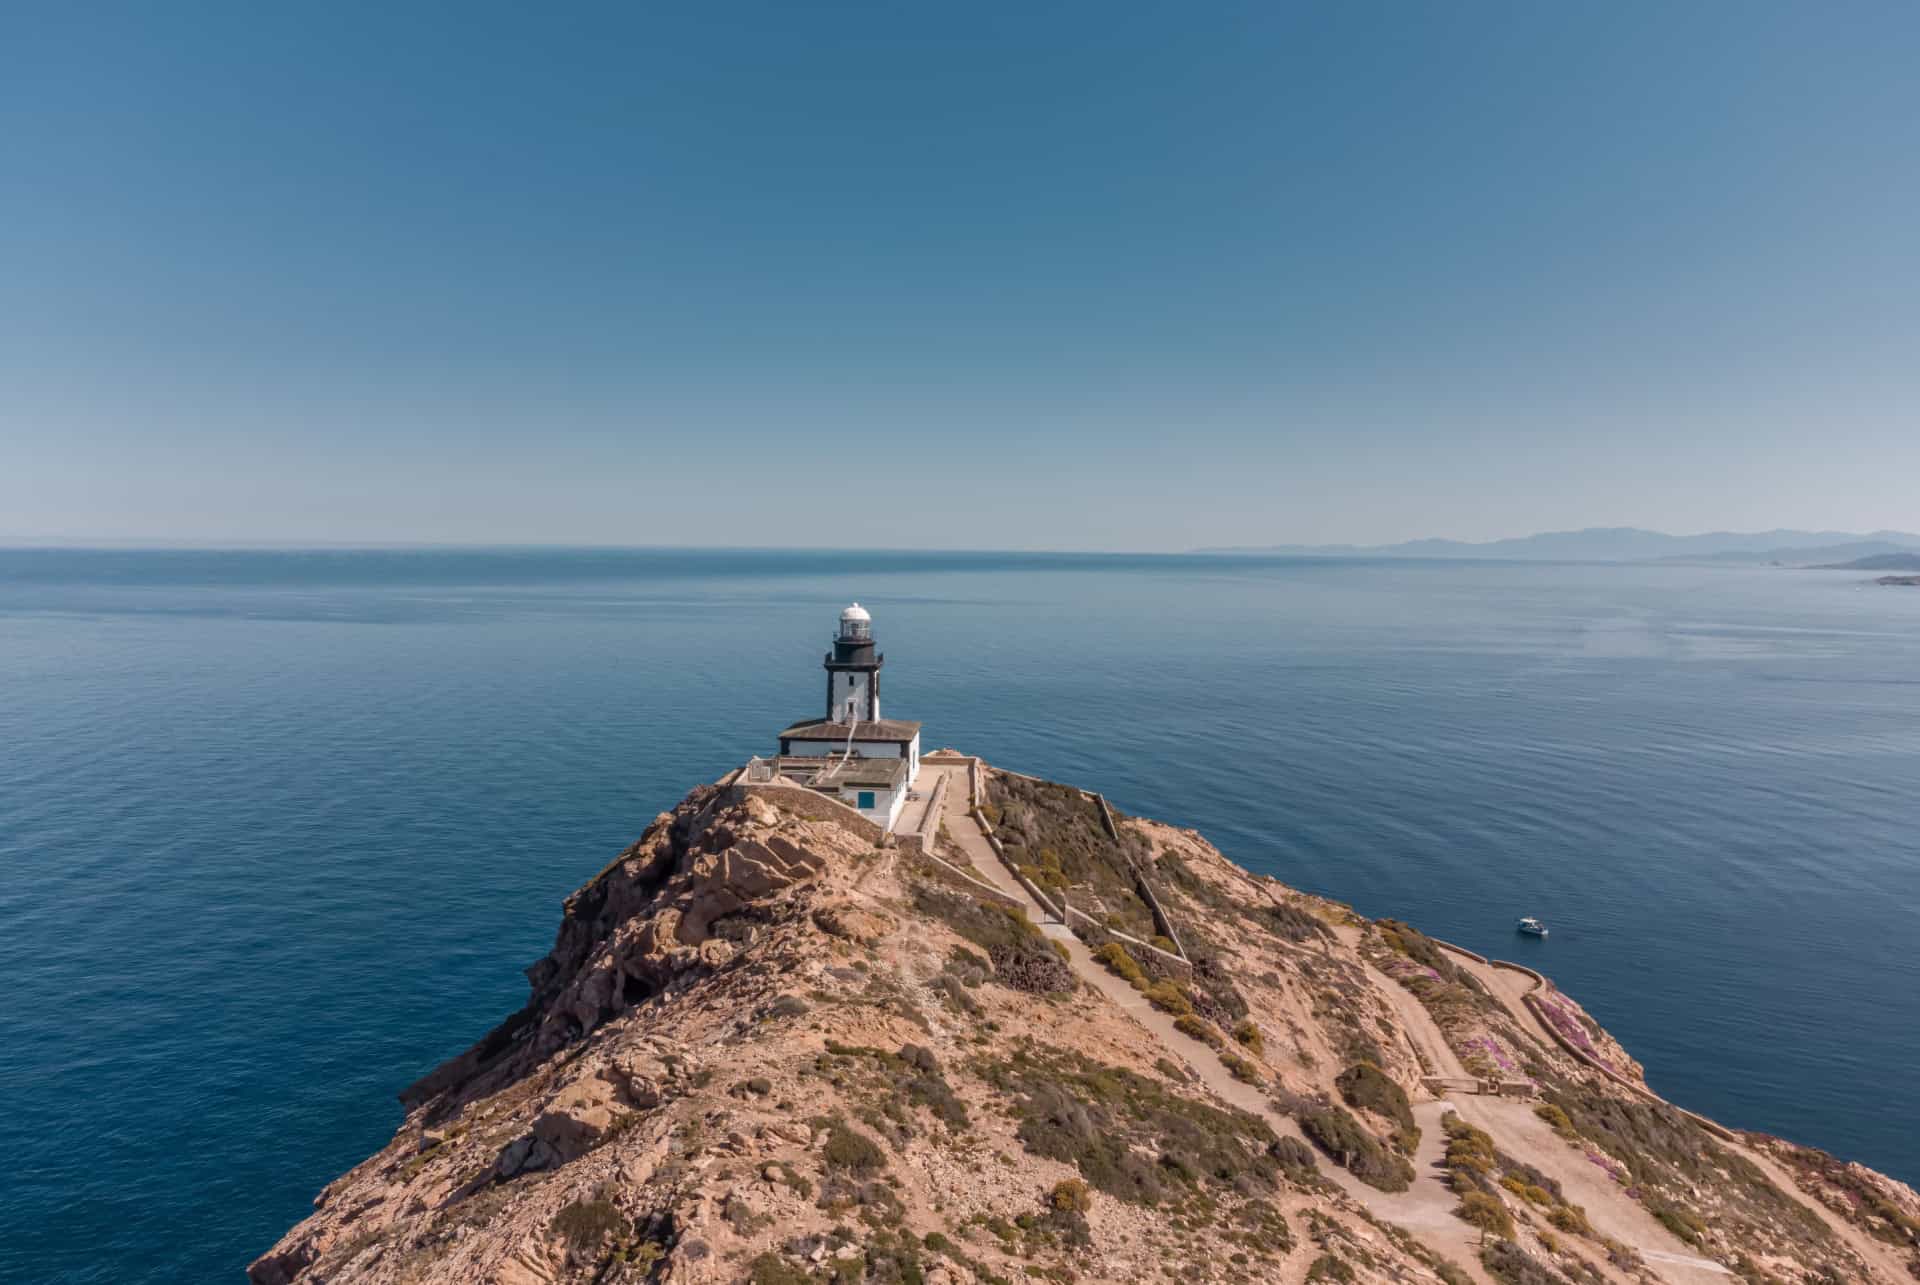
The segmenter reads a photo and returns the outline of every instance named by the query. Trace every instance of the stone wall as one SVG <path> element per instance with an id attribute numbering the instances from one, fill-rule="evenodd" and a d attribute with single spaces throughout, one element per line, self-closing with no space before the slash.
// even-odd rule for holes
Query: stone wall
<path id="1" fill-rule="evenodd" d="M 1175 953 L 1182 961 L 1187 960 L 1186 952 L 1169 917 L 1160 902 L 1147 875 L 1125 850 L 1117 825 L 1103 795 L 1094 792 L 1091 797 L 1097 803 L 1106 831 L 1127 858 L 1138 893 L 1150 909 L 1157 931 L 1174 943 Z"/>
<path id="2" fill-rule="evenodd" d="M 1534 993 L 1551 985 L 1546 977 L 1530 967 L 1508 961 L 1494 960 L 1448 942 L 1432 939 L 1444 949 L 1491 967 L 1524 974 L 1534 982 L 1534 990 L 1522 996 L 1522 1003 L 1541 1028 L 1566 1052 L 1585 1065 L 1650 1101 L 1669 1106 L 1723 1141 L 1741 1142 L 1740 1136 L 1719 1123 L 1670 1102 L 1643 1084 L 1616 1071 L 1561 1034 Z M 1495 1092 L 1517 1094 L 1518 1085 L 1502 1082 Z"/>
<path id="3" fill-rule="evenodd" d="M 1054 919 L 1070 926 L 1077 921 L 1099 928 L 1101 932 L 1126 944 L 1130 949 L 1148 956 L 1176 975 L 1190 977 L 1193 971 L 1191 963 L 1181 954 L 1170 953 L 1153 944 L 1108 927 L 1074 906 L 1063 896 L 1059 902 L 1031 882 L 1014 863 L 1006 859 L 1004 849 L 991 824 L 979 810 L 983 795 L 984 762 L 975 756 L 965 756 L 944 750 L 923 757 L 923 761 L 939 764 L 965 764 L 968 770 L 969 810 L 1001 864 L 1029 895 Z M 1109 832 L 1113 834 L 1113 823 L 1102 796 L 1082 790 L 1083 795 L 1099 803 Z M 1154 900 L 1149 900 L 1158 924 L 1164 914 Z M 1007 774 L 1044 782 L 1043 778 L 1008 771 Z M 1139 872 L 1135 869 L 1136 882 L 1140 882 Z"/>
<path id="4" fill-rule="evenodd" d="M 884 838 L 884 828 L 855 809 L 819 792 L 786 782 L 751 783 L 736 781 L 722 788 L 728 802 L 739 802 L 751 795 L 757 795 L 785 812 L 808 819 L 839 824 L 877 844 Z"/>

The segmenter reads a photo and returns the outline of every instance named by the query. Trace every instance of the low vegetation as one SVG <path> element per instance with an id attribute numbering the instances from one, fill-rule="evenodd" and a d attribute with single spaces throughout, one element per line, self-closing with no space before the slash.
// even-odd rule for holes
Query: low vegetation
<path id="1" fill-rule="evenodd" d="M 859 1175 L 876 1173 L 886 1167 L 886 1156 L 881 1147 L 870 1138 L 851 1128 L 844 1119 L 835 1117 L 827 1122 L 827 1138 L 822 1150 L 822 1158 L 828 1169 Z"/>
<path id="2" fill-rule="evenodd" d="M 1832 1252 L 1837 1248 L 1824 1220 L 1774 1185 L 1750 1160 L 1727 1149 L 1699 1124 L 1669 1104 L 1612 1097 L 1596 1087 L 1548 1088 L 1546 1103 L 1563 1113 L 1572 1132 L 1592 1147 L 1600 1162 L 1638 1194 L 1650 1213 L 1688 1244 L 1705 1245 L 1715 1232 L 1726 1243 L 1762 1246 L 1772 1243 L 1797 1245 L 1802 1252 Z M 1714 1193 L 1709 1208 L 1695 1206 L 1699 1191 Z"/>
<path id="3" fill-rule="evenodd" d="M 1393 1121 L 1395 1126 L 1390 1140 L 1395 1149 L 1410 1157 L 1418 1147 L 1421 1131 L 1415 1123 L 1410 1103 L 1404 1091 L 1376 1065 L 1370 1062 L 1359 1062 L 1343 1071 L 1335 1083 L 1344 1101 L 1351 1107 L 1372 1112 Z"/>
<path id="4" fill-rule="evenodd" d="M 1320 1256 L 1310 1265 L 1306 1278 L 1306 1282 L 1336 1282 L 1348 1283 L 1356 1281 L 1354 1270 L 1344 1260 L 1333 1254 L 1327 1253 Z"/>
<path id="5" fill-rule="evenodd" d="M 1565 1278 L 1530 1255 L 1510 1239 L 1492 1241 L 1482 1250 L 1482 1263 L 1489 1273 L 1505 1285 L 1564 1285 Z"/>
<path id="6" fill-rule="evenodd" d="M 1415 1175 L 1408 1161 L 1391 1150 L 1361 1124 L 1350 1112 L 1338 1105 L 1305 1112 L 1298 1117 L 1303 1132 L 1332 1159 L 1367 1184 L 1389 1193 L 1407 1190 Z"/>
<path id="7" fill-rule="evenodd" d="M 922 883 L 913 890 L 916 909 L 945 923 L 962 937 L 985 951 L 993 969 L 994 979 L 1009 988 L 1037 995 L 1053 995 L 1073 992 L 1077 984 L 1071 968 L 1023 912 Z"/>
<path id="8" fill-rule="evenodd" d="M 1100 946 L 1093 952 L 1095 957 L 1102 965 L 1138 989 L 1143 989 L 1149 984 L 1145 971 L 1119 941 L 1108 941 Z"/>
<path id="9" fill-rule="evenodd" d="M 1505 1205 L 1498 1197 L 1479 1190 L 1470 1190 L 1465 1193 L 1455 1211 L 1456 1215 L 1486 1234 L 1510 1238 L 1515 1232 L 1514 1222 Z"/>
<path id="10" fill-rule="evenodd" d="M 1014 1100 L 1020 1141 L 1029 1152 L 1074 1165 L 1090 1187 L 1120 1200 L 1155 1205 L 1175 1191 L 1216 1185 L 1244 1193 L 1270 1188 L 1282 1172 L 1269 1150 L 1277 1140 L 1262 1120 L 1245 1112 L 1216 1107 L 1172 1092 L 1158 1082 L 1125 1069 L 1101 1064 L 1076 1053 L 1024 1053 L 980 1068 L 984 1080 Z"/>
<path id="11" fill-rule="evenodd" d="M 998 817 L 993 823 L 1010 861 L 1039 886 L 1051 889 L 1072 888 L 1092 895 L 1105 910 L 1110 926 L 1144 941 L 1158 932 L 1150 906 L 1137 894 L 1134 867 L 1151 855 L 1147 844 L 1136 835 L 1123 831 L 1119 843 L 1106 830 L 1097 803 L 1075 787 L 994 772 L 987 779 L 988 798 Z"/>
<path id="12" fill-rule="evenodd" d="M 1370 1062 L 1360 1062 L 1349 1067 L 1336 1077 L 1335 1085 L 1345 1102 L 1354 1108 L 1370 1111 L 1393 1121 L 1404 1129 L 1413 1130 L 1415 1123 L 1410 1102 L 1404 1090 L 1376 1065 Z"/>
<path id="13" fill-rule="evenodd" d="M 1436 942 L 1400 920 L 1384 919 L 1374 922 L 1378 940 L 1388 953 L 1377 958 L 1386 972 L 1421 1001 L 1445 1032 L 1459 1031 L 1479 1017 L 1499 1011 L 1499 1005 L 1472 974 L 1457 964 Z"/>
<path id="14" fill-rule="evenodd" d="M 577 1201 L 562 1208 L 552 1221 L 551 1228 L 571 1253 L 589 1253 L 630 1234 L 631 1226 L 628 1220 L 615 1206 L 605 1199 L 596 1199 L 588 1201 Z"/>
<path id="15" fill-rule="evenodd" d="M 869 1095 L 884 1098 L 881 1107 L 924 1107 L 953 1134 L 964 1132 L 969 1126 L 968 1111 L 946 1078 L 936 1056 L 925 1047 L 909 1044 L 892 1054 L 868 1046 L 848 1046 L 829 1039 L 825 1058 L 859 1059 L 875 1073 L 863 1084 Z"/>

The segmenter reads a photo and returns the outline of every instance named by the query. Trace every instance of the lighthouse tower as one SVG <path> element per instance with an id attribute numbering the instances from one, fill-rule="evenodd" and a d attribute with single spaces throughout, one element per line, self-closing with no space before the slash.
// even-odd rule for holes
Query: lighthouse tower
<path id="1" fill-rule="evenodd" d="M 876 652 L 870 613 L 855 602 L 840 613 L 838 631 L 824 660 L 827 679 L 825 718 L 803 720 L 787 726 L 779 735 L 779 755 L 770 766 L 780 774 L 835 797 L 890 828 L 899 815 L 919 774 L 921 723 L 881 717 L 879 675 L 885 658 Z"/>
<path id="2" fill-rule="evenodd" d="M 870 614 L 856 602 L 841 612 L 839 619 L 839 633 L 824 661 L 827 677 L 826 720 L 831 723 L 849 724 L 880 720 L 879 673 L 885 658 L 875 652 Z"/>

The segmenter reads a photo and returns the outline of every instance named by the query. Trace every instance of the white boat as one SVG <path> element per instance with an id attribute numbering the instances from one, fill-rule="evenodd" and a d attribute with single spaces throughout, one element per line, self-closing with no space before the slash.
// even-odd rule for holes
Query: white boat
<path id="1" fill-rule="evenodd" d="M 1516 930 L 1519 934 L 1544 938 L 1548 935 L 1548 929 L 1539 919 L 1532 917 L 1522 917 L 1518 922 Z"/>

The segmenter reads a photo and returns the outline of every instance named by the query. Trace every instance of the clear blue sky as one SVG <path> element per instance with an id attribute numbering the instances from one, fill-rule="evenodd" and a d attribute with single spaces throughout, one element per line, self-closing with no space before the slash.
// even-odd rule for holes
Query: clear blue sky
<path id="1" fill-rule="evenodd" d="M 1603 523 L 1664 529 L 1920 526 L 1920 3 L 1888 2 L 1137 4 L 949 4 L 15 3 L 0 11 L 0 538 L 552 542 L 1113 548 L 1501 535 Z"/>

